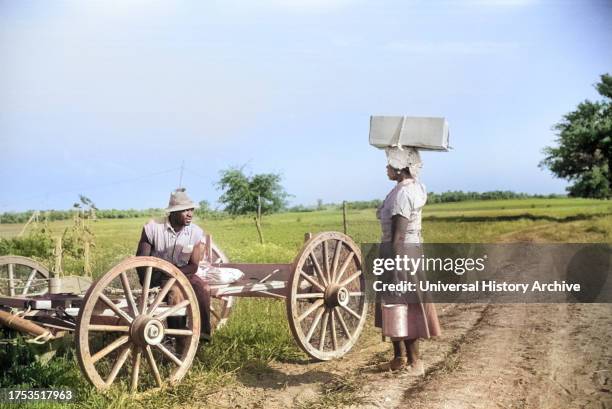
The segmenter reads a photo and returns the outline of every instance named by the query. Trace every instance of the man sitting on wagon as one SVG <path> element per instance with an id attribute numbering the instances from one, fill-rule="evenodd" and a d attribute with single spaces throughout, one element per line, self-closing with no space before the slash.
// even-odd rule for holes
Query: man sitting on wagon
<path id="1" fill-rule="evenodd" d="M 138 246 L 136 256 L 154 256 L 165 260 L 176 266 L 189 280 L 193 288 L 198 301 L 201 320 L 201 339 L 209 340 L 211 331 L 209 310 L 210 304 L 210 293 L 207 283 L 196 275 L 202 255 L 201 243 L 204 235 L 203 229 L 192 223 L 193 211 L 199 206 L 192 201 L 186 193 L 184 188 L 180 188 L 171 193 L 167 210 L 168 216 L 162 219 L 149 221 L 143 228 Z M 168 304 L 175 305 L 183 301 L 184 297 L 179 288 L 175 284 L 168 293 L 167 300 Z M 186 324 L 186 317 L 168 317 L 168 326 L 172 328 L 184 328 Z M 165 280 L 163 274 L 154 270 L 151 279 L 151 287 L 162 286 Z M 144 279 L 144 271 L 139 271 L 141 285 Z"/>

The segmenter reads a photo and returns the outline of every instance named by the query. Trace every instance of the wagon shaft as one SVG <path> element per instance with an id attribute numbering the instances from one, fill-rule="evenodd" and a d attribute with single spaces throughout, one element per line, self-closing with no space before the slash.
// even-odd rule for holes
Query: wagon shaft
<path id="1" fill-rule="evenodd" d="M 49 331 L 42 327 L 34 323 L 19 316 L 0 310 L 0 324 L 9 328 L 16 330 L 20 332 L 25 333 L 36 336 L 39 336 L 46 339 L 50 339 L 54 337 Z"/>

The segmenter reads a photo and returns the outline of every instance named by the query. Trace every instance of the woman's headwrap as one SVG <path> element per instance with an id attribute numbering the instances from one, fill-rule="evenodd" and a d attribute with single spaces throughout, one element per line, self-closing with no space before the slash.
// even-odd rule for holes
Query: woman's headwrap
<path id="1" fill-rule="evenodd" d="M 395 146 L 393 147 L 389 147 L 385 149 L 388 164 L 395 169 L 401 169 L 408 168 L 413 178 L 418 178 L 422 166 L 422 162 L 418 150 L 411 147 L 399 147 Z"/>

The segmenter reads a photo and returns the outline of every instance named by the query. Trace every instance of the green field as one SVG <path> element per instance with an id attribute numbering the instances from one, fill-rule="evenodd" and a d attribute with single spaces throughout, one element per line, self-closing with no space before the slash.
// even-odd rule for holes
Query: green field
<path id="1" fill-rule="evenodd" d="M 78 392 L 81 407 L 173 407 L 192 404 L 204 405 L 209 394 L 223 386 L 238 382 L 246 375 L 268 371 L 270 361 L 305 362 L 306 356 L 297 349 L 286 325 L 285 308 L 282 302 L 263 300 L 244 300 L 239 302 L 226 327 L 216 333 L 212 344 L 200 348 L 195 363 L 184 381 L 178 386 L 132 399 L 118 387 L 105 394 L 97 393 L 84 381 L 69 347 L 46 365 L 34 359 L 34 354 L 45 350 L 46 346 L 36 347 L 9 343 L 0 356 L 0 363 L 7 366 L 0 378 L 0 386 L 69 387 Z M 500 241 L 575 242 L 612 242 L 612 201 L 578 199 L 522 199 L 518 200 L 468 202 L 425 206 L 423 230 L 424 241 L 453 243 L 470 242 L 492 243 Z M 263 230 L 266 244 L 260 245 L 252 217 L 244 217 L 215 220 L 196 220 L 233 261 L 258 263 L 269 262 L 291 262 L 301 247 L 305 232 L 342 231 L 342 212 L 333 210 L 319 212 L 285 213 L 263 217 Z M 90 222 L 96 245 L 93 251 L 93 276 L 101 275 L 126 256 L 134 255 L 141 228 L 147 219 L 115 219 Z M 348 211 L 348 233 L 359 243 L 377 241 L 380 235 L 374 209 Z M 0 225 L 0 237 L 10 237 L 20 233 L 21 225 Z M 55 234 L 60 234 L 71 222 L 53 222 L 50 227 Z M 79 273 L 80 264 L 76 262 L 65 266 L 67 273 Z"/>

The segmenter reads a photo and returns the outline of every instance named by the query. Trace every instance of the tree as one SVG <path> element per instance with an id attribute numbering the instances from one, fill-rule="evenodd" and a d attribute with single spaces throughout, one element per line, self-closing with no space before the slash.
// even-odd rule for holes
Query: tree
<path id="1" fill-rule="evenodd" d="M 266 174 L 258 174 L 250 176 L 246 176 L 243 171 L 243 167 L 240 168 L 230 168 L 220 172 L 220 179 L 217 183 L 217 187 L 224 192 L 219 199 L 219 202 L 224 204 L 227 212 L 233 215 L 246 214 L 252 212 L 257 212 L 258 206 L 258 201 L 261 200 L 261 213 L 272 213 L 281 210 L 286 204 L 286 199 L 288 195 L 280 183 L 281 179 L 281 175 L 272 173 Z"/>
<path id="2" fill-rule="evenodd" d="M 574 182 L 567 190 L 571 196 L 599 198 L 610 198 L 612 194 L 611 180 L 612 176 L 612 76 L 605 74 L 601 76 L 601 82 L 595 85 L 598 92 L 605 98 L 601 101 L 593 102 L 586 100 L 578 105 L 576 110 L 565 115 L 561 121 L 553 127 L 558 133 L 557 146 L 544 148 L 545 159 L 539 165 L 547 167 L 558 177 L 567 179 Z"/>

